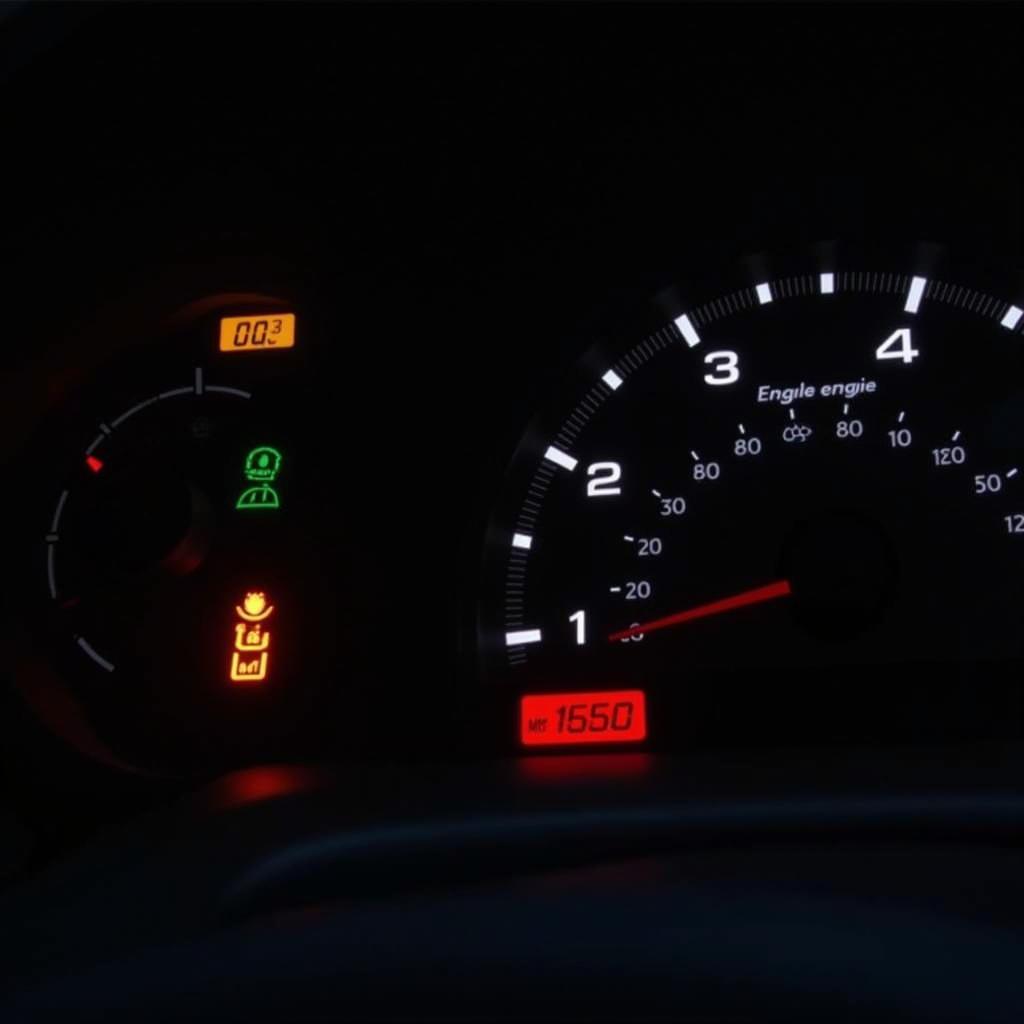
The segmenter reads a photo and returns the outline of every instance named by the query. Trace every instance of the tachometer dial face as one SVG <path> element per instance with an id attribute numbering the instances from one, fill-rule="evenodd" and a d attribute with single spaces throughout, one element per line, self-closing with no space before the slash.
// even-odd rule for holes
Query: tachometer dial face
<path id="1" fill-rule="evenodd" d="M 487 540 L 478 634 L 486 682 L 509 697 L 550 692 L 645 690 L 652 738 L 669 733 L 711 742 L 926 736 L 939 707 L 986 732 L 1016 728 L 1024 604 L 1024 311 L 1008 296 L 928 267 L 816 265 L 810 259 L 799 272 L 734 280 L 690 303 L 676 296 L 662 301 L 660 317 L 588 353 L 549 413 L 538 416 L 515 455 Z M 566 728 L 552 719 L 538 729 Z"/>

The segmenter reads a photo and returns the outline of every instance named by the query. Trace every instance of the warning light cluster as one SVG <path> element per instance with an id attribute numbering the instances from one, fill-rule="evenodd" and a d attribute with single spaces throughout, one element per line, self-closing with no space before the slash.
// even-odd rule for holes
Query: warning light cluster
<path id="1" fill-rule="evenodd" d="M 236 605 L 235 611 L 240 621 L 234 624 L 233 647 L 230 666 L 230 682 L 246 684 L 265 682 L 268 676 L 270 653 L 271 633 L 265 624 L 275 609 L 268 603 L 265 592 L 247 592 L 241 605 Z"/>
<path id="2" fill-rule="evenodd" d="M 590 744 L 613 744 L 643 741 L 647 734 L 645 695 L 641 690 L 610 691 L 532 695 L 522 697 L 520 711 L 520 741 L 527 746 Z"/>

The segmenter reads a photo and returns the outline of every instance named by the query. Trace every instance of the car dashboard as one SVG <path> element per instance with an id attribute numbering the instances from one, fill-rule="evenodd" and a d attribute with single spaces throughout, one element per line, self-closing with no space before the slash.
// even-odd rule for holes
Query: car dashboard
<path id="1" fill-rule="evenodd" d="M 488 996 L 469 1013 L 487 1017 L 500 997 L 514 1018 L 538 1014 L 521 989 L 491 971 L 503 955 L 539 979 L 584 909 L 608 902 L 602 928 L 646 936 L 633 952 L 589 946 L 547 1007 L 556 1015 L 627 1015 L 639 1005 L 599 985 L 575 1007 L 568 984 L 618 956 L 623 977 L 645 978 L 660 913 L 715 913 L 732 861 L 770 834 L 776 847 L 757 862 L 774 886 L 757 928 L 821 868 L 800 844 L 825 843 L 846 893 L 914 893 L 913 866 L 876 870 L 841 845 L 977 835 L 1018 843 L 1024 720 L 1024 278 L 1020 271 L 1020 165 L 1015 147 L 989 141 L 1020 114 L 1012 73 L 1014 31 L 995 9 L 591 8 L 581 45 L 574 7 L 171 7 L 18 10 L 9 16 L 8 170 L 2 235 L 6 401 L 0 407 L 7 540 L 2 661 L 6 795 L 1 810 L 11 914 L 33 920 L 32 906 L 63 906 L 45 966 L 28 945 L 12 971 L 35 983 L 24 1006 L 82 1005 L 75 981 L 41 996 L 47 972 L 103 964 L 175 943 L 168 962 L 135 961 L 137 1011 L 164 970 L 205 985 L 184 938 L 216 925 L 216 945 L 251 923 L 289 921 L 323 904 L 356 922 L 343 934 L 361 1012 L 388 984 L 355 935 L 371 935 L 414 995 L 379 1005 L 380 1019 L 429 1004 L 456 1013 L 429 973 L 457 961 Z M 337 955 L 339 933 L 310 932 L 312 1013 Z M 463 930 L 425 954 L 437 920 L 423 901 L 453 889 Z M 969 83 L 941 75 L 942 54 L 956 53 L 978 74 Z M 473 949 L 488 921 L 507 920 L 506 946 Z M 704 984 L 725 963 L 687 947 Z M 179 879 L 136 919 L 138 892 Z M 1020 888 L 1009 866 L 992 853 L 989 877 Z M 878 981 L 873 1006 L 912 1011 Z M 930 1013 L 978 990 L 931 992 Z M 272 955 L 274 930 L 252 939 L 251 956 Z M 559 923 L 530 954 L 538 918 Z M 102 891 L 105 864 L 133 864 Z M 684 998 L 664 977 L 654 986 L 663 1001 Z M 686 850 L 683 876 L 658 858 Z M 734 936 L 712 936 L 710 949 L 735 951 Z M 526 891 L 486 887 L 526 875 Z M 245 998 L 251 1014 L 262 1006 L 259 984 Z"/>
<path id="2" fill-rule="evenodd" d="M 74 351 L 88 358 L 58 375 L 45 367 L 46 405 L 27 412 L 39 425 L 13 466 L 20 545 L 12 563 L 20 597 L 13 643 L 15 687 L 51 731 L 112 768 L 155 777 L 194 777 L 260 762 L 456 752 L 501 755 L 586 749 L 694 750 L 1020 738 L 1017 631 L 1021 431 L 1014 336 L 1023 314 L 1012 302 L 960 284 L 927 246 L 903 255 L 912 272 L 840 270 L 863 259 L 830 245 L 787 257 L 797 265 L 837 268 L 773 277 L 759 258 L 765 280 L 688 307 L 670 290 L 587 351 L 554 382 L 535 416 L 521 398 L 538 355 L 492 330 L 485 345 L 453 323 L 441 345 L 409 345 L 401 315 L 382 327 L 359 295 L 242 291 L 207 295 L 135 322 L 112 312 L 73 336 Z M 979 373 L 971 380 L 956 351 L 968 336 Z"/>

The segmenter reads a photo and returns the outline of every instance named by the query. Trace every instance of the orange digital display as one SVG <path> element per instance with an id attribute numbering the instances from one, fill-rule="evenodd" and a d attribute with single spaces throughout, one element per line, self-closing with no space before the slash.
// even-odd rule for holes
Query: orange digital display
<path id="1" fill-rule="evenodd" d="M 219 348 L 221 352 L 237 352 L 262 351 L 291 348 L 295 346 L 295 313 L 277 313 L 221 318 L 220 325 Z"/>
<path id="2" fill-rule="evenodd" d="M 533 746 L 638 742 L 647 737 L 645 694 L 639 690 L 610 691 L 533 695 L 522 697 L 520 709 L 520 741 L 526 746 Z"/>
<path id="3" fill-rule="evenodd" d="M 271 633 L 265 623 L 275 609 L 267 600 L 265 593 L 253 591 L 246 594 L 241 605 L 236 605 L 235 612 L 238 619 L 234 626 L 229 678 L 232 683 L 251 684 L 264 682 L 268 676 L 269 668 Z"/>

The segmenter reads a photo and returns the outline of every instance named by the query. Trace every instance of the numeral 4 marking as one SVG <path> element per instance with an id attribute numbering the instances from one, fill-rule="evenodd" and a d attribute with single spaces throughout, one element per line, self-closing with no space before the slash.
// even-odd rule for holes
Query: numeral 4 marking
<path id="1" fill-rule="evenodd" d="M 919 350 L 914 349 L 912 345 L 911 328 L 904 328 L 894 331 L 876 350 L 876 359 L 880 361 L 887 360 L 899 360 L 906 364 L 911 364 L 920 354 Z"/>

